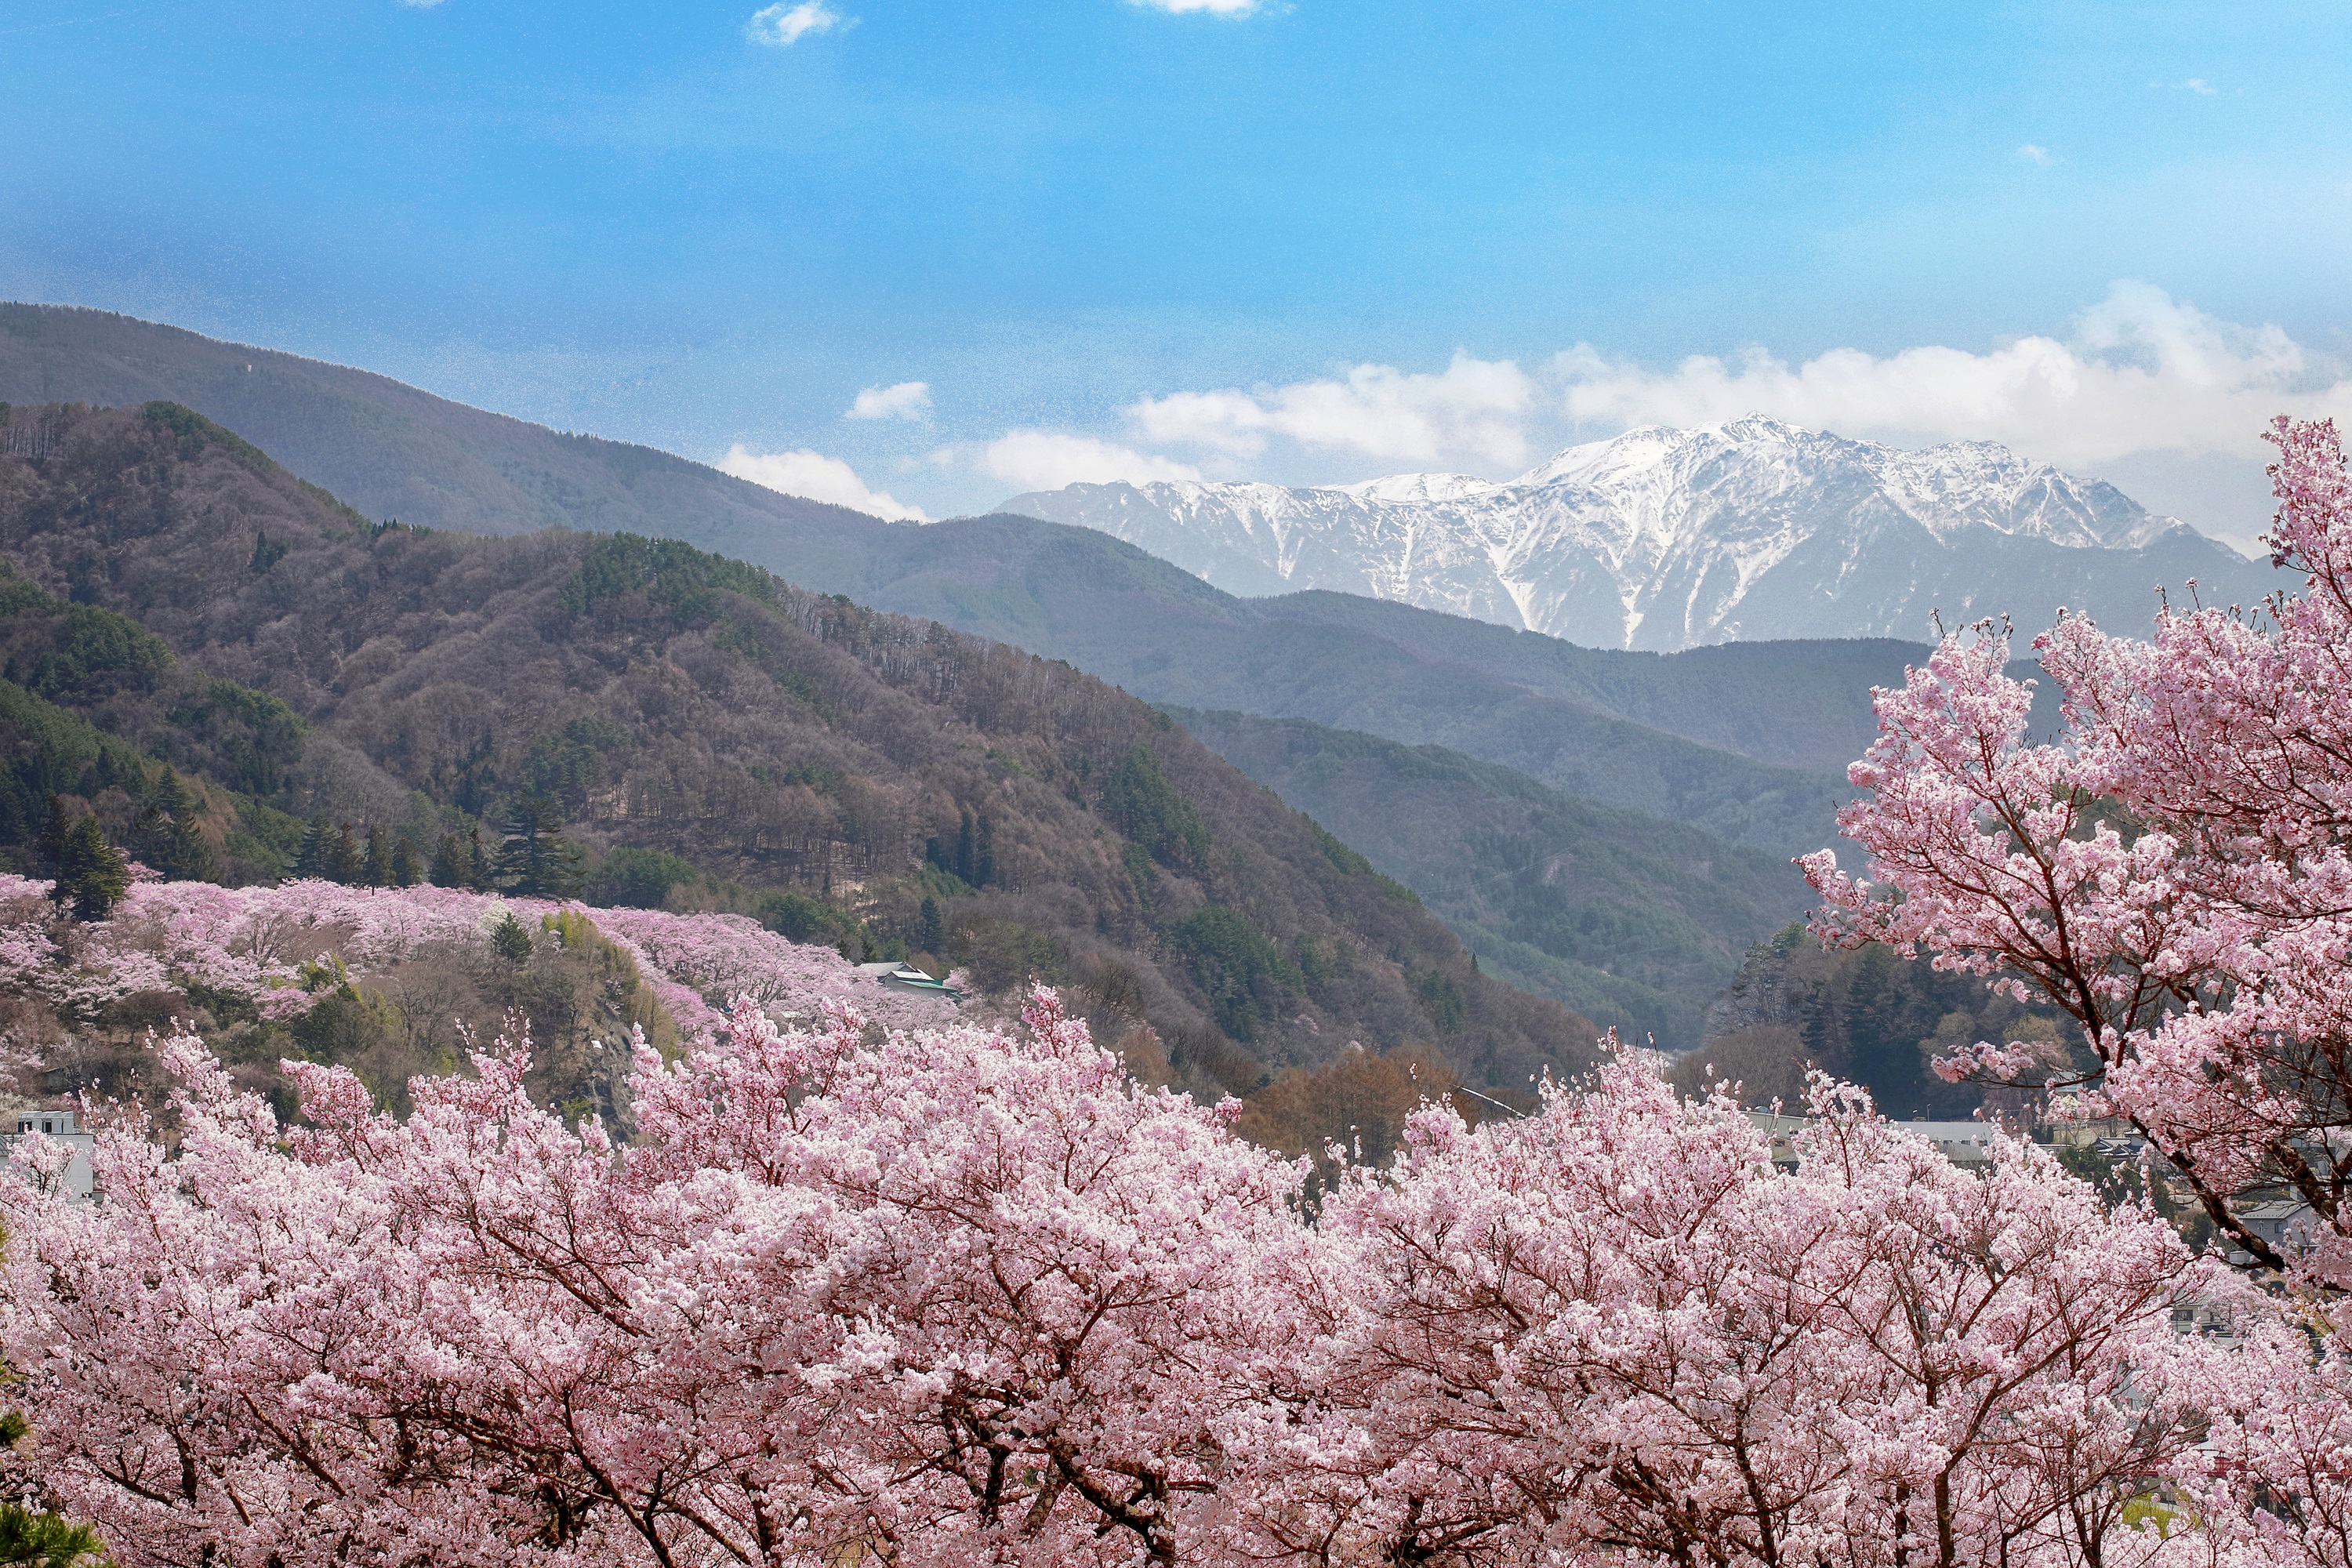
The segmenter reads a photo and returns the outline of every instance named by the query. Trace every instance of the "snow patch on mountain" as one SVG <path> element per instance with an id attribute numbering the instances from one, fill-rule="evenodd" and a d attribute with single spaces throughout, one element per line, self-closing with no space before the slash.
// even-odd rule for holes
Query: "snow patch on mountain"
<path id="1" fill-rule="evenodd" d="M 2158 584 L 2178 589 L 2188 577 L 2250 603 L 2269 588 L 2270 571 L 2100 481 L 2080 479 L 1986 441 L 1903 450 L 1755 416 L 1688 429 L 1652 425 L 1568 449 L 1506 483 L 1452 474 L 1405 474 L 1328 488 L 1202 481 L 1075 485 L 1012 498 L 998 510 L 1108 531 L 1237 595 L 1258 595 L 1314 588 L 1368 595 L 1601 646 L 1660 650 L 1768 637 L 1932 636 L 1932 612 L 1954 620 L 2009 612 L 2031 626 L 2063 605 L 2107 619 L 2145 616 Z"/>

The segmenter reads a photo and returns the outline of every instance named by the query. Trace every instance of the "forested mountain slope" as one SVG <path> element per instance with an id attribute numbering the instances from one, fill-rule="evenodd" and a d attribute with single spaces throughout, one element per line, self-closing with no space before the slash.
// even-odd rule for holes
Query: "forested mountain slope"
<path id="1" fill-rule="evenodd" d="M 797 584 L 1058 657 L 1152 701 L 1307 719 L 1414 745 L 1438 744 L 1522 771 L 1559 791 L 1702 826 L 1732 841 L 1789 855 L 1830 842 L 1843 773 L 1871 732 L 1867 686 L 1895 679 L 1916 647 L 1885 640 L 1738 644 L 1666 656 L 1580 648 L 1549 637 L 1346 595 L 1312 593 L 1244 601 L 1101 532 L 1003 515 L 916 527 L 780 496 L 665 453 L 551 431 L 437 398 L 389 379 L 96 311 L 0 305 L 0 399 L 63 395 L 114 403 L 169 396 L 238 431 L 371 516 L 506 532 L 543 520 L 676 538 L 768 568 Z"/>
<path id="2" fill-rule="evenodd" d="M 258 809 L 376 826 L 427 847 L 442 834 L 542 799 L 593 855 L 652 868 L 651 897 L 743 896 L 785 924 L 854 911 L 870 936 L 912 948 L 931 942 L 999 988 L 1035 974 L 1076 984 L 1139 1054 L 1165 1051 L 1180 1079 L 1247 1089 L 1265 1069 L 1327 1059 L 1353 1037 L 1377 1047 L 1433 1044 L 1476 1082 L 1521 1085 L 1540 1064 L 1583 1061 L 1591 1029 L 1560 1007 L 1476 976 L 1464 950 L 1412 897 L 1140 702 L 1062 664 L 786 584 L 764 572 L 667 542 L 549 531 L 500 540 L 372 523 L 220 428 L 173 405 L 129 409 L 16 408 L 0 426 L 0 555 L 49 596 L 133 619 L 187 667 L 281 702 L 308 731 L 275 775 L 238 784 Z M 123 783 L 89 773 L 100 811 L 131 812 Z M 207 778 L 213 766 L 190 736 L 180 753 Z M 109 678 L 121 687 L 164 678 L 126 667 Z M 93 698 L 73 714 L 103 725 L 110 710 Z"/>
<path id="3" fill-rule="evenodd" d="M 1463 659 L 1423 631 L 1424 612 L 1323 595 L 1295 600 L 1239 600 L 1105 534 L 995 515 L 926 528 L 893 542 L 856 592 L 874 602 L 969 627 L 1070 661 L 1157 703 L 1301 718 L 1414 745 L 1435 744 L 1518 770 L 1559 791 L 1703 827 L 1727 839 L 1787 856 L 1818 847 L 1834 835 L 1834 806 L 1848 793 L 1842 768 L 1778 766 L 1617 716 L 1599 696 L 1548 676 L 1541 689 L 1485 668 L 1471 623 L 1462 623 Z M 1660 656 L 1601 653 L 1592 657 L 1617 661 L 1627 689 L 1693 692 L 1687 701 L 1649 700 L 1651 710 L 1684 709 L 1677 721 L 1722 732 L 1740 726 L 1735 713 L 1759 700 L 1755 683 L 1731 683 L 1709 709 L 1707 681 L 1682 681 Z M 1798 710 L 1838 708 L 1835 684 L 1854 668 L 1848 663 L 1832 674 L 1798 676 Z M 1874 658 L 1900 678 L 1899 645 L 1877 645 Z M 1868 725 L 1867 682 L 1843 700 Z M 1855 733 L 1856 720 L 1841 715 L 1838 733 Z M 1478 627 L 1566 648 L 1552 639 Z M 1391 612 L 1405 635 L 1388 636 Z"/>
<path id="4" fill-rule="evenodd" d="M 1598 1022 L 1675 1051 L 1697 1045 L 1706 1010 L 1738 968 L 1745 952 L 1810 906 L 1812 895 L 1795 868 L 1779 857 L 1730 845 L 1698 829 L 1561 795 L 1515 771 L 1435 747 L 1408 748 L 1376 736 L 1287 719 L 1170 708 L 1171 716 L 1245 773 L 1363 850 L 1378 868 L 1413 888 L 1475 952 L 1486 973 L 1562 999 Z"/>

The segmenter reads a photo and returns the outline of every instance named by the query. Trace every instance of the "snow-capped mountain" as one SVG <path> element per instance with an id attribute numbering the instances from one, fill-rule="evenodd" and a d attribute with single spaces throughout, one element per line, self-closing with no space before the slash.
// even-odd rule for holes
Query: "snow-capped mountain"
<path id="1" fill-rule="evenodd" d="M 2203 603 L 2252 603 L 2273 587 L 2273 573 L 2171 518 L 2154 515 L 2107 483 L 2078 479 L 1991 443 L 1968 441 L 1910 452 L 1755 417 L 1685 430 L 1652 426 L 1564 451 L 1511 481 L 1417 473 L 1330 488 L 1214 482 L 1081 484 L 1013 498 L 998 510 L 1108 531 L 1235 594 L 1260 595 L 1316 587 L 1363 595 L 1538 631 L 1590 646 L 1665 651 L 1738 639 L 1877 636 L 1930 639 L 1935 611 L 1950 626 L 2005 613 L 2023 630 L 2040 630 L 2063 605 L 2121 630 L 2144 626 L 2160 584 L 2177 593 L 2193 577 Z"/>

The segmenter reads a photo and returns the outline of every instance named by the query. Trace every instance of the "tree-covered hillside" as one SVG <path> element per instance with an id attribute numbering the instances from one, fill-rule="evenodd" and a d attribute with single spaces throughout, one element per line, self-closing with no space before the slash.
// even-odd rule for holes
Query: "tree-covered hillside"
<path id="1" fill-rule="evenodd" d="M 1414 889 L 1497 977 L 1563 1000 L 1600 1023 L 1676 1052 L 1698 1044 L 1706 1010 L 1738 968 L 1744 952 L 1811 904 L 1800 873 L 1777 856 L 1728 844 L 1699 829 L 1566 795 L 1514 771 L 1436 747 L 1408 748 L 1376 736 L 1291 720 L 1171 708 L 1171 716 L 1236 766 L 1361 849 L 1380 868 Z"/>
<path id="2" fill-rule="evenodd" d="M 1243 1090 L 1285 1065 L 1324 1061 L 1352 1037 L 1376 1048 L 1433 1045 L 1475 1082 L 1522 1086 L 1542 1064 L 1585 1061 L 1591 1028 L 1569 1012 L 1476 975 L 1465 952 L 1414 898 L 1140 702 L 1067 667 L 927 623 L 880 614 L 669 541 L 549 531 L 500 540 L 373 523 L 280 468 L 246 442 L 174 405 L 130 409 L 16 408 L 0 429 L 0 553 L 42 599 L 8 653 L 14 689 L 152 764 L 173 759 L 223 804 L 202 821 L 226 876 L 284 869 L 304 847 L 287 828 L 312 821 L 434 869 L 474 836 L 493 847 L 526 816 L 578 848 L 590 894 L 615 901 L 742 909 L 793 934 L 960 963 L 998 992 L 1034 975 L 1071 984 L 1147 1071 Z M 70 789 L 115 826 L 137 818 L 145 784 L 84 769 Z M 103 611 L 108 669 L 93 674 L 83 647 Z M 23 727 L 7 739 L 12 761 L 37 749 Z M 234 808 L 247 837 L 232 845 L 224 813 Z M 16 855 L 32 864 L 28 827 L 18 826 Z"/>

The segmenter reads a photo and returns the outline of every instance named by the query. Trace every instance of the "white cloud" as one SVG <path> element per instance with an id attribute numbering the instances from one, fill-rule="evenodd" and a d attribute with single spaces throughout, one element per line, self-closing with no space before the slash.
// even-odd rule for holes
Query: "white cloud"
<path id="1" fill-rule="evenodd" d="M 1285 436 L 1308 447 L 1353 451 L 1385 460 L 1427 463 L 1451 454 L 1465 454 L 1486 462 L 1517 463 L 1527 455 L 1524 418 L 1536 398 L 1536 384 L 1513 361 L 1482 362 L 1459 352 L 1443 374 L 1405 373 L 1386 365 L 1359 364 L 1341 380 L 1327 379 L 1248 392 L 1234 390 L 1179 394 L 1137 403 L 1124 411 L 1139 434 L 1154 443 L 1194 445 L 1233 457 L 1254 457 L 1265 450 L 1268 436 Z"/>
<path id="2" fill-rule="evenodd" d="M 1015 429 L 978 450 L 976 465 L 992 477 L 1025 491 L 1051 489 L 1073 483 L 1146 482 L 1201 479 L 1201 472 L 1191 466 L 1159 455 L 1147 454 L 1093 437 L 1044 429 Z M 935 460 L 954 461 L 961 454 L 950 447 L 934 455 Z"/>
<path id="3" fill-rule="evenodd" d="M 867 387 L 858 393 L 851 408 L 845 412 L 844 417 L 863 420 L 890 418 L 915 420 L 926 416 L 931 408 L 930 392 L 927 383 L 912 380 L 883 387 Z"/>
<path id="4" fill-rule="evenodd" d="M 1171 14 L 1200 13 L 1223 16 L 1244 16 L 1260 9 L 1260 0 L 1130 0 L 1130 4 Z"/>
<path id="5" fill-rule="evenodd" d="M 840 24 L 843 18 L 819 0 L 803 0 L 797 4 L 774 3 L 756 12 L 745 25 L 745 35 L 751 42 L 776 47 L 789 47 L 807 34 L 826 32 Z"/>
<path id="6" fill-rule="evenodd" d="M 891 521 L 930 521 L 919 508 L 900 503 L 887 492 L 869 489 L 847 463 L 805 449 L 769 454 L 753 453 L 739 443 L 731 447 L 717 466 L 724 472 L 785 494 L 843 506 Z"/>
<path id="7" fill-rule="evenodd" d="M 2026 143 L 2017 149 L 2017 155 L 2021 160 L 2039 165 L 2046 165 L 2052 162 L 2052 156 L 2047 149 L 2037 144 Z"/>
<path id="8" fill-rule="evenodd" d="M 1563 410 L 1576 424 L 1613 429 L 1650 422 L 1690 426 L 1759 413 L 1847 435 L 1873 432 L 2000 441 L 2061 466 L 2097 465 L 2129 454 L 2156 451 L 2261 457 L 2259 435 L 2273 416 L 2352 416 L 2352 379 L 2313 361 L 2275 325 L 2251 329 L 2212 318 L 2147 284 L 2124 282 L 2079 317 L 2069 341 L 2030 335 L 1982 354 L 1937 345 L 1911 348 L 1882 358 L 1856 349 L 1835 349 L 1794 367 L 1759 349 L 1734 364 L 1710 355 L 1687 359 L 1669 371 L 1652 371 L 1580 345 L 1555 358 L 1551 372 L 1566 383 Z"/>
<path id="9" fill-rule="evenodd" d="M 2215 96 L 2218 90 L 2201 79 L 2190 78 L 2179 84 L 2182 89 L 2201 96 Z"/>

